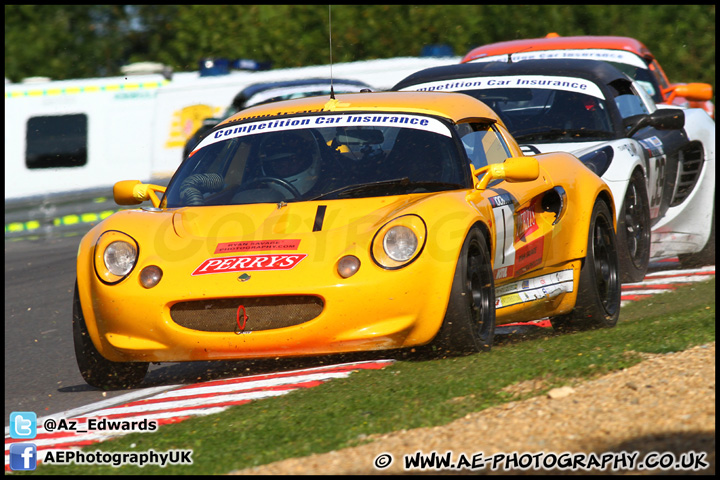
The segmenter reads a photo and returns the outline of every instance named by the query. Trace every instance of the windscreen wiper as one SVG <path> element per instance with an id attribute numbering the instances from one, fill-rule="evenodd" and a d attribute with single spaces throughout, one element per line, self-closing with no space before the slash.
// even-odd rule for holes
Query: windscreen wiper
<path id="1" fill-rule="evenodd" d="M 613 133 L 603 130 L 573 129 L 552 129 L 550 130 L 539 131 L 527 134 L 514 136 L 515 140 L 520 143 L 530 141 L 549 140 L 567 138 L 593 138 L 606 139 L 615 137 Z"/>
<path id="2" fill-rule="evenodd" d="M 577 129 L 566 130 L 566 134 L 571 137 L 582 138 L 590 137 L 591 138 L 600 138 L 607 139 L 614 138 L 615 134 L 610 132 L 603 130 Z"/>
<path id="3" fill-rule="evenodd" d="M 404 177 L 402 178 L 379 181 L 359 184 L 349 185 L 340 188 L 320 195 L 308 200 L 311 201 L 318 200 L 336 195 L 339 198 L 374 190 L 389 187 L 408 185 L 410 182 L 408 177 Z"/>
<path id="4" fill-rule="evenodd" d="M 467 188 L 461 184 L 457 183 L 426 181 L 411 182 L 408 177 L 404 178 L 351 185 L 323 194 L 311 199 L 311 201 L 334 196 L 341 198 L 368 192 L 378 189 L 391 189 L 395 187 L 409 187 L 402 193 L 419 193 L 414 190 L 422 189 L 426 192 L 433 191 L 439 191 L 460 189 Z"/>
<path id="5" fill-rule="evenodd" d="M 548 129 L 546 130 L 541 130 L 526 134 L 517 134 L 513 135 L 516 141 L 519 142 L 524 141 L 539 140 L 558 137 L 557 138 L 562 137 L 567 131 L 563 129 Z"/>

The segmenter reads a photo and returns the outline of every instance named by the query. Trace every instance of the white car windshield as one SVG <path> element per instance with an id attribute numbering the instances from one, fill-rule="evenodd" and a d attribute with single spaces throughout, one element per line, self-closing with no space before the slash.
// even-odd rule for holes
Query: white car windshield
<path id="1" fill-rule="evenodd" d="M 499 88 L 495 89 L 474 90 L 465 92 L 489 105 L 501 118 L 515 139 L 521 143 L 533 142 L 539 143 L 599 141 L 614 138 L 615 134 L 605 100 L 593 95 L 545 88 Z"/>
<path id="2" fill-rule="evenodd" d="M 573 59 L 596 60 L 603 61 L 614 66 L 640 84 L 656 103 L 663 103 L 661 88 L 668 88 L 658 70 L 655 64 L 653 70 L 649 69 L 647 63 L 638 55 L 630 51 L 609 49 L 591 48 L 583 49 L 559 49 L 524 51 L 476 58 L 471 61 L 477 63 L 484 63 L 496 61 L 507 62 L 509 57 L 516 63 L 525 60 Z"/>
<path id="3" fill-rule="evenodd" d="M 432 192 L 472 187 L 468 157 L 457 135 L 449 123 L 427 116 L 392 113 L 381 114 L 373 113 L 348 114 L 344 113 L 287 117 L 226 125 L 210 133 L 182 164 L 171 181 L 164 198 L 164 206 L 171 207 L 292 202 L 326 199 L 351 198 Z"/>
<path id="4" fill-rule="evenodd" d="M 536 143 L 575 142 L 601 141 L 614 138 L 616 134 L 605 97 L 598 85 L 586 79 L 572 77 L 533 75 L 509 75 L 505 76 L 485 76 L 432 81 L 403 88 L 402 90 L 435 91 L 451 91 L 463 93 L 481 100 L 498 114 L 516 140 L 521 143 L 531 142 Z"/>

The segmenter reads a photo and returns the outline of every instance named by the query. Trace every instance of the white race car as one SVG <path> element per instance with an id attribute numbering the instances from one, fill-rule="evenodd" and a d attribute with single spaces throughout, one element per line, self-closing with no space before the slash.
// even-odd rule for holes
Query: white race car
<path id="1" fill-rule="evenodd" d="M 589 60 L 526 60 L 518 63 L 499 62 L 469 63 L 430 68 L 414 73 L 397 84 L 392 90 L 461 92 L 482 100 L 497 112 L 509 131 L 528 154 L 555 151 L 568 151 L 577 156 L 609 185 L 614 195 L 618 217 L 618 237 L 621 272 L 624 283 L 643 280 L 650 259 L 678 256 L 685 267 L 714 264 L 715 144 L 715 123 L 704 110 L 697 108 L 686 109 L 658 107 L 642 87 L 625 74 L 607 63 Z M 484 160 L 477 158 L 475 168 Z"/>

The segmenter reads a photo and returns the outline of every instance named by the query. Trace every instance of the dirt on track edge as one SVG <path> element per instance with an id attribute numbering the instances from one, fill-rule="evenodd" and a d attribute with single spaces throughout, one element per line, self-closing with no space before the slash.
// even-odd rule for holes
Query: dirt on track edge
<path id="1" fill-rule="evenodd" d="M 470 414 L 447 425 L 401 431 L 372 437 L 370 443 L 325 453 L 275 462 L 270 464 L 232 472 L 239 475 L 304 475 L 413 474 L 422 473 L 497 474 L 567 474 L 592 473 L 629 474 L 662 474 L 675 473 L 708 475 L 715 473 L 715 342 L 680 352 L 652 355 L 633 367 L 559 389 L 522 401 L 513 402 Z M 404 458 L 420 452 L 428 458 L 432 452 L 443 455 L 450 451 L 452 463 L 462 462 L 463 456 L 471 464 L 481 451 L 483 460 L 499 453 L 506 454 L 498 469 L 471 469 L 404 468 Z M 604 469 L 545 469 L 541 465 L 564 453 L 594 453 L 599 459 L 604 453 L 613 454 L 605 457 L 624 462 Z M 704 462 L 708 466 L 698 469 L 638 469 L 639 461 L 694 459 L 699 466 Z M 506 469 L 514 457 L 517 465 L 528 462 L 530 469 Z M 392 462 L 381 470 L 373 462 L 384 463 L 391 458 Z M 633 465 L 628 462 L 635 451 L 638 455 Z M 590 460 L 585 454 L 578 459 L 586 462 Z"/>

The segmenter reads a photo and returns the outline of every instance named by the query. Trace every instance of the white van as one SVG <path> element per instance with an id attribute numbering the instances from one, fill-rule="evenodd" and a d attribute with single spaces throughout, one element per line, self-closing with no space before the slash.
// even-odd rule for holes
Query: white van
<path id="1" fill-rule="evenodd" d="M 59 81 L 40 80 L 35 83 L 5 84 L 5 200 L 101 187 L 110 187 L 117 181 L 128 179 L 148 180 L 169 177 L 182 162 L 183 148 L 188 138 L 201 126 L 204 119 L 222 114 L 238 92 L 251 84 L 317 77 L 329 77 L 360 80 L 379 90 L 386 90 L 411 73 L 428 67 L 457 63 L 460 57 L 403 57 L 297 68 L 257 71 L 236 70 L 220 76 L 201 76 L 200 72 L 179 72 L 168 79 L 162 74 L 131 75 L 116 77 Z"/>

